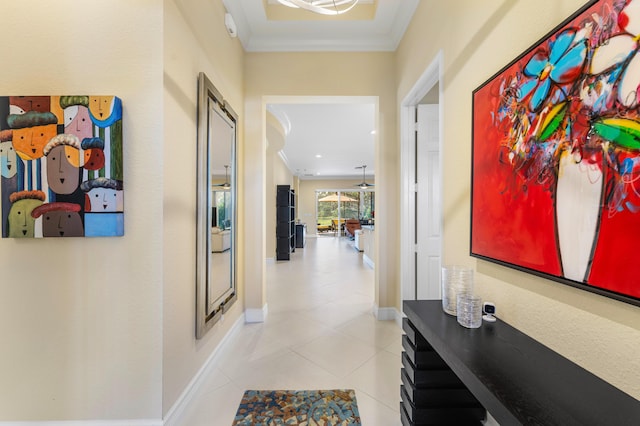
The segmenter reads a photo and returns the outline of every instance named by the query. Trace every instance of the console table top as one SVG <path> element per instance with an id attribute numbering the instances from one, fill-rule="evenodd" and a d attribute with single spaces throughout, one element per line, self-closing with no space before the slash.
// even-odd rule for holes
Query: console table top
<path id="1" fill-rule="evenodd" d="M 586 370 L 499 319 L 494 323 L 483 322 L 479 329 L 467 329 L 458 324 L 456 318 L 443 312 L 441 300 L 404 301 L 404 312 L 417 330 L 424 337 L 475 396 L 501 425 L 523 424 L 530 425 L 640 425 L 640 402 Z"/>

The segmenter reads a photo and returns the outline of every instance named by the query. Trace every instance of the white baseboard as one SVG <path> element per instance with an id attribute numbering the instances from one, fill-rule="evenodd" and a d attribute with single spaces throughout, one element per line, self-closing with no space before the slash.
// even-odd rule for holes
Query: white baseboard
<path id="1" fill-rule="evenodd" d="M 163 426 L 163 421 L 160 419 L 141 419 L 135 420 L 84 420 L 62 421 L 24 421 L 10 422 L 0 421 L 0 426 Z"/>
<path id="2" fill-rule="evenodd" d="M 372 259 L 365 254 L 363 254 L 363 263 L 373 269 L 375 269 L 375 264 Z"/>
<path id="3" fill-rule="evenodd" d="M 268 307 L 266 303 L 265 303 L 262 309 L 245 309 L 245 321 L 248 323 L 257 323 L 265 321 L 268 313 Z"/>
<path id="4" fill-rule="evenodd" d="M 392 320 L 397 321 L 397 317 L 401 314 L 397 311 L 397 309 L 392 307 L 386 308 L 381 308 L 376 305 L 374 308 L 374 314 L 377 320 L 382 321 L 390 321 Z"/>
<path id="5" fill-rule="evenodd" d="M 182 415 L 185 410 L 192 402 L 205 379 L 214 367 L 216 359 L 228 340 L 239 331 L 245 322 L 245 316 L 241 315 L 209 356 L 206 361 L 189 383 L 180 396 L 165 416 L 164 423 L 160 422 L 159 425 L 169 426 L 178 425 Z"/>

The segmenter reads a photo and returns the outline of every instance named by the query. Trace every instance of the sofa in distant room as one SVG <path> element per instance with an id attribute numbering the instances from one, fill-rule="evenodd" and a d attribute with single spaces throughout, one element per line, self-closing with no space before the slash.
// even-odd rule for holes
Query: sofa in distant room
<path id="1" fill-rule="evenodd" d="M 230 240 L 231 236 L 230 234 L 230 230 L 223 230 L 217 227 L 212 227 L 211 234 L 211 252 L 223 252 L 230 249 Z"/>
<path id="2" fill-rule="evenodd" d="M 355 236 L 355 231 L 361 229 L 360 221 L 357 219 L 347 219 L 345 222 L 345 234 L 351 238 L 353 239 Z"/>

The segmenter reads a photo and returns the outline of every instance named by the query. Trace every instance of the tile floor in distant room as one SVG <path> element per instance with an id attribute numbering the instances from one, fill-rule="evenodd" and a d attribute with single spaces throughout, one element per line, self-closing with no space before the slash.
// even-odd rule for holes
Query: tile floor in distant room
<path id="1" fill-rule="evenodd" d="M 245 389 L 280 389 L 299 390 L 330 389 L 355 389 L 363 426 L 400 426 L 399 404 L 400 398 L 401 339 L 402 329 L 393 321 L 377 321 L 373 314 L 374 288 L 374 270 L 362 263 L 362 254 L 353 248 L 353 242 L 343 237 L 308 238 L 306 246 L 292 254 L 292 260 L 267 264 L 267 292 L 268 314 L 266 323 L 244 324 L 223 346 L 216 357 L 215 367 L 193 401 L 181 415 L 180 426 L 230 426 Z"/>

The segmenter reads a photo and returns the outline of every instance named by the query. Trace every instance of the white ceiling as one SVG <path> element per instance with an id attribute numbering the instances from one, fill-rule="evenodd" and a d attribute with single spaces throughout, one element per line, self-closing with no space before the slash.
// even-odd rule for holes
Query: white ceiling
<path id="1" fill-rule="evenodd" d="M 313 103 L 309 104 L 270 104 L 267 109 L 282 123 L 285 130 L 285 145 L 283 149 L 283 156 L 291 172 L 303 179 L 352 178 L 362 179 L 362 170 L 354 167 L 366 165 L 366 174 L 370 179 L 375 173 L 374 151 L 376 135 L 372 134 L 375 129 L 375 104 L 369 103 Z"/>
<path id="2" fill-rule="evenodd" d="M 316 51 L 395 51 L 410 22 L 419 0 L 362 0 L 358 7 L 374 11 L 367 19 L 355 9 L 338 17 L 318 15 L 308 11 L 298 10 L 286 15 L 293 10 L 277 4 L 277 0 L 223 0 L 226 9 L 232 16 L 236 26 L 238 36 L 245 50 L 251 52 Z M 375 104 L 350 101 L 346 103 L 327 103 L 271 104 L 267 107 L 281 122 L 287 131 L 283 155 L 291 172 L 303 179 L 352 178 L 362 180 L 362 169 L 356 170 L 357 166 L 367 165 L 366 175 L 369 179 L 375 172 L 374 152 L 375 136 L 370 133 L 375 130 Z M 285 13 L 277 16 L 272 11 Z"/>

